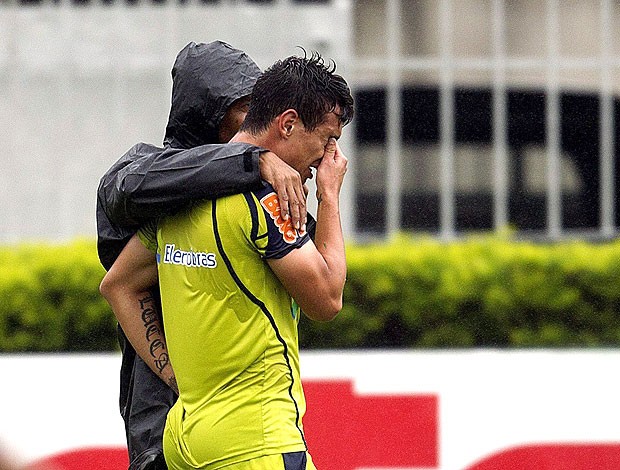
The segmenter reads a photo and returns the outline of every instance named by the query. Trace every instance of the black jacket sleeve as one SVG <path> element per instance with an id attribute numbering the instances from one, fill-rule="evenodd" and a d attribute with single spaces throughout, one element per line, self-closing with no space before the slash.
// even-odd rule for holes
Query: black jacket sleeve
<path id="1" fill-rule="evenodd" d="M 262 186 L 258 164 L 261 148 L 243 143 L 205 145 L 189 149 L 160 148 L 144 144 L 139 144 L 135 146 L 109 169 L 100 181 L 98 195 L 107 216 L 113 224 L 121 226 L 140 225 L 153 218 L 173 213 L 190 202 L 197 200 L 215 198 L 257 189 Z"/>

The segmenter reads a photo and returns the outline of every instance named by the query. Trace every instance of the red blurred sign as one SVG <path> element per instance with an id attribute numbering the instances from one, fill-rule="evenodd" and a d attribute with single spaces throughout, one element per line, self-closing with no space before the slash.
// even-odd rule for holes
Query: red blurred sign
<path id="1" fill-rule="evenodd" d="M 122 447 L 94 447 L 90 448 L 80 449 L 57 454 L 33 463 L 23 470 L 83 470 L 87 469 L 98 470 L 127 470 L 129 464 L 127 448 Z"/>
<path id="2" fill-rule="evenodd" d="M 556 444 L 540 444 L 517 447 L 499 452 L 467 468 L 467 470 L 616 470 L 620 469 L 620 443 L 606 444 Z"/>
<path id="3" fill-rule="evenodd" d="M 414 467 L 436 468 L 438 464 L 438 398 L 434 395 L 359 395 L 354 393 L 352 381 L 309 381 L 304 383 L 308 409 L 303 423 L 310 452 L 318 469 L 352 470 L 363 467 L 401 468 Z"/>

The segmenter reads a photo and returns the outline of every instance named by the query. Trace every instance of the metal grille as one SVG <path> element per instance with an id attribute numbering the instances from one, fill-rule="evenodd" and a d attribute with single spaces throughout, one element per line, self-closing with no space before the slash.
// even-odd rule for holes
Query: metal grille
<path id="1" fill-rule="evenodd" d="M 392 235 L 402 230 L 402 172 L 416 170 L 403 168 L 402 111 L 403 75 L 410 72 L 431 72 L 437 75 L 439 94 L 439 220 L 438 237 L 452 239 L 459 234 L 456 221 L 455 156 L 455 109 L 454 104 L 455 76 L 463 72 L 488 74 L 492 98 L 492 151 L 493 159 L 492 230 L 500 231 L 510 225 L 510 153 L 508 139 L 507 75 L 514 73 L 539 73 L 544 77 L 538 85 L 544 93 L 545 111 L 545 208 L 545 228 L 537 233 L 551 240 L 573 236 L 613 237 L 616 233 L 615 143 L 616 125 L 614 118 L 614 76 L 620 64 L 620 57 L 614 54 L 612 31 L 618 28 L 618 18 L 611 0 L 588 2 L 590 8 L 598 12 L 600 28 L 598 54 L 579 56 L 563 54 L 561 49 L 560 16 L 569 14 L 576 3 L 553 0 L 538 2 L 494 0 L 471 2 L 472 8 L 479 8 L 480 14 L 490 16 L 490 54 L 464 57 L 454 55 L 455 6 L 458 2 L 451 0 L 438 0 L 435 18 L 439 45 L 435 55 L 412 55 L 403 53 L 403 28 L 412 26 L 403 24 L 403 12 L 417 2 L 402 0 L 386 0 L 382 3 L 384 8 L 386 53 L 384 57 L 357 57 L 356 70 L 361 73 L 384 71 L 386 95 L 386 144 L 387 166 L 385 174 L 385 233 Z M 563 227 L 562 166 L 562 73 L 599 75 L 593 88 L 598 98 L 599 143 L 598 181 L 585 181 L 586 184 L 598 184 L 596 206 L 599 212 L 597 226 L 573 230 Z M 530 57 L 508 54 L 506 46 L 508 8 L 532 8 L 537 2 L 544 16 L 544 40 L 539 45 L 541 55 Z M 579 41 L 578 30 L 573 40 Z"/>

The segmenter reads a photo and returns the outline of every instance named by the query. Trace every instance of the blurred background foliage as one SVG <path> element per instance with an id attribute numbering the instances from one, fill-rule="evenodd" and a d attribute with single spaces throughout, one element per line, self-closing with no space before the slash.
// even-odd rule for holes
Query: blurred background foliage
<path id="1" fill-rule="evenodd" d="M 9 352 L 30 351 L 101 351 L 116 349 L 116 321 L 106 301 L 99 295 L 98 286 L 105 273 L 98 260 L 94 240 L 77 240 L 66 244 L 36 243 L 0 247 L 0 351 Z"/>
<path id="2" fill-rule="evenodd" d="M 597 244 L 582 242 L 566 242 L 548 245 L 512 241 L 495 237 L 471 237 L 457 242 L 443 243 L 437 240 L 400 237 L 387 244 L 373 244 L 348 246 L 348 277 L 345 294 L 345 307 L 337 319 L 328 324 L 302 322 L 302 346 L 311 348 L 392 347 L 416 348 L 616 346 L 620 344 L 620 242 Z"/>
<path id="3" fill-rule="evenodd" d="M 394 348 L 542 347 L 617 347 L 620 343 L 620 242 L 588 243 L 581 241 L 556 243 L 547 245 L 496 237 L 471 237 L 446 244 L 435 239 L 400 236 L 387 243 L 349 244 L 347 251 L 348 273 L 344 309 L 333 322 L 317 323 L 304 318 L 300 324 L 300 344 L 305 349 Z M 105 272 L 97 259 L 95 241 L 79 239 L 62 245 L 49 243 L 8 245 L 0 247 L 0 352 L 50 351 L 111 351 L 117 349 L 115 317 L 97 289 Z"/>

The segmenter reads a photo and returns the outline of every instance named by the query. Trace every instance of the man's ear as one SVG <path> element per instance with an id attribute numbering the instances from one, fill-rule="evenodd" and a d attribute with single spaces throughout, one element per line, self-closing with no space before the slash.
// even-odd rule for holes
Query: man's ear
<path id="1" fill-rule="evenodd" d="M 278 129 L 280 134 L 283 138 L 287 138 L 291 136 L 295 128 L 295 126 L 299 121 L 299 117 L 297 111 L 293 109 L 288 109 L 279 115 L 278 120 Z"/>

